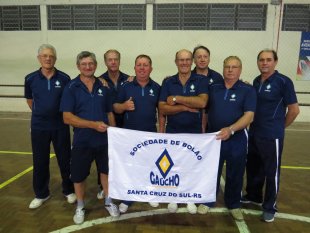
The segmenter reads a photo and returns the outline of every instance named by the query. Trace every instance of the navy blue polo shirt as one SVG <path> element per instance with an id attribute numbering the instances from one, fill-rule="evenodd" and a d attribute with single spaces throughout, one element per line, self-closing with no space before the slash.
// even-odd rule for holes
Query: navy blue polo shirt
<path id="1" fill-rule="evenodd" d="M 112 111 L 112 105 L 111 98 L 109 94 L 108 88 L 103 86 L 101 82 L 97 79 L 95 79 L 92 92 L 90 93 L 84 83 L 81 81 L 79 75 L 69 83 L 66 87 L 64 91 L 63 96 L 61 100 L 60 111 L 65 112 L 70 112 L 79 117 L 83 119 L 94 121 L 102 121 L 109 125 L 107 113 Z M 73 147 L 85 147 L 96 148 L 107 145 L 107 133 L 102 133 L 90 128 L 80 128 L 74 127 Z"/>
<path id="2" fill-rule="evenodd" d="M 52 130 L 59 129 L 66 126 L 63 122 L 62 114 L 59 110 L 60 101 L 64 89 L 66 85 L 70 81 L 70 77 L 62 71 L 55 69 L 55 74 L 48 80 L 42 73 L 40 69 L 27 75 L 25 78 L 24 93 L 24 97 L 27 99 L 32 99 L 33 101 L 32 107 L 31 128 L 38 130 Z"/>
<path id="3" fill-rule="evenodd" d="M 117 96 L 118 92 L 120 88 L 127 80 L 129 76 L 130 75 L 120 72 L 116 85 L 115 86 L 109 75 L 107 70 L 105 73 L 100 76 L 107 82 L 110 89 L 109 89 L 112 101 L 112 103 L 115 103 Z M 118 114 L 114 112 L 114 114 L 117 128 L 118 127 L 123 127 L 123 114 Z"/>
<path id="4" fill-rule="evenodd" d="M 129 76 L 130 75 L 128 75 L 124 73 L 120 72 L 116 85 L 115 86 L 109 75 L 107 70 L 105 73 L 100 76 L 101 77 L 107 82 L 109 87 L 111 91 L 112 99 L 112 103 L 114 103 L 117 97 L 117 94 L 119 90 L 120 86 L 122 86 L 127 80 Z"/>
<path id="5" fill-rule="evenodd" d="M 250 135 L 258 136 L 264 138 L 273 139 L 280 138 L 284 138 L 285 123 L 285 119 L 286 111 L 288 105 L 297 103 L 297 99 L 293 83 L 291 79 L 281 74 L 277 70 L 276 72 L 263 82 L 261 82 L 261 76 L 256 77 L 253 82 L 253 85 L 256 91 L 257 95 L 257 105 L 255 117 L 253 122 L 250 127 Z"/>
<path id="6" fill-rule="evenodd" d="M 126 111 L 124 114 L 124 128 L 144 131 L 153 132 L 157 132 L 156 124 L 157 120 L 157 110 L 158 102 L 160 91 L 160 85 L 151 79 L 145 87 L 141 87 L 135 78 L 132 82 L 127 82 L 122 85 L 119 91 L 116 103 L 122 103 L 126 101 L 131 97 L 135 105 L 135 111 Z"/>
<path id="7" fill-rule="evenodd" d="M 223 81 L 223 76 L 219 73 L 213 70 L 208 67 L 208 74 L 205 76 L 206 75 L 202 75 L 204 76 L 208 78 L 208 82 L 209 86 L 215 84 L 224 82 Z M 193 73 L 197 73 L 196 70 L 196 66 L 192 71 Z"/>
<path id="8" fill-rule="evenodd" d="M 255 89 L 250 85 L 249 85 L 239 80 L 229 89 L 226 88 L 224 82 L 221 84 L 215 84 L 210 87 L 209 92 L 208 115 L 208 125 L 207 132 L 216 132 L 223 128 L 231 125 L 244 115 L 245 112 L 255 112 L 256 104 L 256 96 Z"/>
<path id="9" fill-rule="evenodd" d="M 184 87 L 179 80 L 178 74 L 164 79 L 162 85 L 161 89 L 160 98 L 159 98 L 161 102 L 166 102 L 168 97 L 177 95 L 182 96 L 197 96 L 201 94 L 208 94 L 208 81 L 204 76 L 193 73 L 191 75 Z M 186 111 L 171 115 L 167 115 L 167 120 L 166 133 L 202 133 L 202 124 L 201 126 L 202 118 L 202 110 L 197 113 L 191 112 Z"/>

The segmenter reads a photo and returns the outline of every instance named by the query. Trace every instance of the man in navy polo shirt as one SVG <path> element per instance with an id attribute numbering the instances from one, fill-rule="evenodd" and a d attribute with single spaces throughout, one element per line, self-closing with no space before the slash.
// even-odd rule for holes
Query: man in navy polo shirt
<path id="1" fill-rule="evenodd" d="M 117 97 L 117 94 L 120 87 L 124 82 L 126 82 L 129 77 L 130 76 L 124 73 L 119 70 L 120 64 L 120 60 L 121 56 L 119 52 L 117 50 L 111 49 L 104 54 L 104 61 L 107 68 L 107 71 L 99 77 L 104 79 L 107 83 L 111 91 L 112 99 L 112 103 L 114 103 Z M 123 121 L 123 114 L 118 114 L 114 112 L 116 124 L 117 127 L 122 127 Z"/>
<path id="2" fill-rule="evenodd" d="M 221 74 L 209 68 L 210 58 L 210 51 L 207 47 L 200 45 L 196 47 L 195 47 L 193 51 L 194 62 L 196 66 L 195 67 L 192 71 L 193 72 L 202 75 L 206 77 L 208 81 L 208 87 L 210 90 L 210 86 L 215 85 L 213 84 L 223 83 L 223 78 Z M 197 211 L 200 214 L 206 214 L 215 203 L 205 203 L 199 205 Z M 207 112 L 203 110 L 202 121 L 202 129 L 203 133 L 206 132 L 207 128 Z"/>
<path id="3" fill-rule="evenodd" d="M 193 72 L 202 75 L 206 76 L 208 79 L 209 85 L 211 85 L 214 83 L 218 83 L 223 81 L 223 78 L 221 74 L 209 68 L 210 58 L 210 50 L 206 47 L 201 45 L 196 47 L 195 47 L 193 51 L 194 62 L 196 66 L 195 67 L 192 71 Z"/>
<path id="4" fill-rule="evenodd" d="M 76 224 L 81 224 L 84 220 L 85 211 L 84 207 L 85 181 L 90 172 L 91 165 L 94 160 L 96 161 L 97 169 L 100 173 L 101 182 L 105 193 L 105 207 L 112 216 L 118 216 L 119 212 L 117 206 L 112 203 L 112 199 L 108 195 L 108 153 L 107 128 L 110 125 L 115 126 L 115 121 L 112 110 L 112 104 L 109 93 L 108 88 L 103 86 L 102 84 L 94 75 L 97 65 L 95 54 L 87 51 L 84 51 L 78 54 L 76 64 L 81 74 L 71 81 L 65 89 L 61 101 L 60 109 L 63 113 L 64 122 L 74 127 L 74 134 L 71 153 L 72 153 L 71 166 L 71 178 L 74 183 L 75 191 L 77 198 L 77 208 L 73 219 Z"/>
<path id="5" fill-rule="evenodd" d="M 126 74 L 120 71 L 120 63 L 121 55 L 118 51 L 114 49 L 110 49 L 104 53 L 104 62 L 107 68 L 107 71 L 98 78 L 101 80 L 103 79 L 106 83 L 110 90 L 112 99 L 112 103 L 114 103 L 116 99 L 118 91 L 120 87 L 123 83 L 129 79 L 130 81 L 129 75 Z M 117 127 L 122 127 L 123 125 L 123 114 L 118 114 L 114 112 L 114 115 Z M 101 186 L 100 177 L 100 173 L 98 173 L 98 180 L 99 190 L 97 194 L 97 198 L 99 199 L 103 199 L 104 198 L 104 194 L 103 190 Z"/>
<path id="6" fill-rule="evenodd" d="M 299 113 L 299 108 L 293 82 L 287 77 L 275 70 L 278 60 L 277 53 L 273 50 L 261 50 L 257 57 L 257 64 L 261 74 L 253 80 L 253 84 L 257 94 L 257 103 L 256 114 L 253 122 L 250 126 L 250 131 L 249 150 L 247 160 L 247 184 L 246 188 L 247 194 L 242 198 L 242 202 L 247 203 L 262 204 L 263 210 L 262 219 L 267 222 L 272 222 L 277 209 L 276 204 L 277 195 L 279 190 L 281 161 L 285 128 L 289 126 L 295 119 Z M 265 183 L 265 192 L 263 196 L 263 187 Z"/>
<path id="7" fill-rule="evenodd" d="M 191 68 L 193 61 L 193 54 L 189 51 L 184 49 L 176 52 L 175 62 L 177 66 L 178 70 L 177 74 L 167 78 L 163 81 L 160 95 L 159 106 L 160 113 L 168 117 L 167 118 L 166 133 L 202 133 L 202 112 L 207 103 L 208 97 L 208 83 L 205 77 L 191 72 Z M 188 203 L 187 206 L 188 211 L 193 214 L 197 212 L 197 208 L 194 203 Z M 169 212 L 176 212 L 178 208 L 177 203 L 169 203 L 168 208 Z"/>
<path id="8" fill-rule="evenodd" d="M 50 176 L 49 164 L 50 158 L 50 144 L 52 142 L 60 170 L 62 181 L 62 191 L 69 203 L 73 203 L 77 200 L 74 191 L 73 184 L 69 177 L 70 175 L 70 134 L 69 127 L 63 123 L 62 115 L 59 111 L 59 106 L 61 97 L 66 84 L 70 81 L 70 77 L 66 74 L 58 70 L 54 67 L 56 60 L 56 50 L 52 45 L 44 44 L 39 47 L 37 58 L 41 65 L 40 69 L 27 75 L 25 79 L 25 96 L 28 106 L 32 110 L 31 123 L 31 139 L 33 154 L 33 187 L 36 198 L 32 200 L 29 206 L 30 209 L 35 209 L 42 205 L 50 196 L 49 186 Z"/>
<path id="9" fill-rule="evenodd" d="M 209 68 L 210 58 L 210 50 L 206 47 L 201 45 L 196 47 L 195 47 L 193 51 L 194 62 L 196 66 L 195 67 L 191 72 L 206 76 L 208 80 L 208 85 L 210 86 L 216 83 L 221 83 L 223 82 L 223 78 L 221 74 Z M 202 131 L 204 132 L 206 131 L 207 121 L 207 115 L 205 111 L 203 112 L 202 121 Z M 202 213 L 202 209 L 198 207 L 198 213 Z"/>
<path id="10" fill-rule="evenodd" d="M 217 189 L 218 190 L 224 162 L 226 161 L 226 181 L 224 193 L 224 200 L 226 205 L 234 219 L 240 221 L 244 219 L 240 207 L 240 200 L 243 183 L 243 176 L 246 164 L 248 136 L 246 127 L 253 121 L 256 104 L 256 95 L 253 87 L 239 80 L 242 69 L 242 61 L 236 56 L 231 56 L 224 59 L 223 70 L 224 82 L 212 85 L 209 90 L 208 117 L 208 122 L 207 133 L 218 132 L 217 139 L 222 140 L 218 173 Z M 208 210 L 216 203 L 206 203 L 204 209 Z"/>
<path id="11" fill-rule="evenodd" d="M 150 74 L 152 71 L 152 59 L 147 55 L 141 54 L 136 57 L 135 62 L 135 67 L 134 67 L 136 76 L 132 82 L 125 82 L 120 89 L 116 101 L 113 106 L 116 113 L 124 114 L 123 128 L 151 132 L 158 132 L 156 125 L 158 117 L 159 118 L 157 109 L 160 91 L 160 85 L 150 78 Z M 131 201 L 122 201 L 119 206 L 120 213 L 125 213 L 130 205 L 134 202 Z M 149 203 L 153 207 L 157 207 L 159 203 Z M 159 129 L 163 129 L 163 126 L 159 125 Z M 160 120 L 158 124 L 161 124 Z"/>

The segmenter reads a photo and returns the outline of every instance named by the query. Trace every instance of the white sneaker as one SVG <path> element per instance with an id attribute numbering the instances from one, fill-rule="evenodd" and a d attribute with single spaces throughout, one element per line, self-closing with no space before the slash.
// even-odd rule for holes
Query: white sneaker
<path id="1" fill-rule="evenodd" d="M 126 213 L 128 209 L 129 206 L 123 203 L 120 203 L 119 208 L 120 213 Z"/>
<path id="2" fill-rule="evenodd" d="M 100 189 L 97 194 L 97 199 L 101 200 L 104 199 L 104 191 L 101 189 Z"/>
<path id="3" fill-rule="evenodd" d="M 187 209 L 190 214 L 196 214 L 197 212 L 197 208 L 195 204 L 193 203 L 187 203 Z"/>
<path id="4" fill-rule="evenodd" d="M 35 209 L 41 206 L 44 202 L 50 198 L 50 196 L 47 197 L 43 199 L 35 198 L 34 198 L 29 205 L 30 210 L 31 209 Z"/>
<path id="5" fill-rule="evenodd" d="M 210 207 L 206 205 L 202 204 L 201 203 L 198 207 L 197 212 L 200 214 L 206 214 L 210 211 Z"/>
<path id="6" fill-rule="evenodd" d="M 84 208 L 77 208 L 75 214 L 73 218 L 73 220 L 75 223 L 76 224 L 82 224 L 84 222 L 85 210 Z"/>
<path id="7" fill-rule="evenodd" d="M 109 205 L 105 205 L 106 210 L 107 210 L 112 217 L 116 217 L 120 215 L 119 209 L 118 208 L 115 204 L 111 203 Z"/>
<path id="8" fill-rule="evenodd" d="M 150 206 L 155 208 L 159 206 L 159 203 L 157 202 L 149 202 L 149 204 Z"/>
<path id="9" fill-rule="evenodd" d="M 70 204 L 72 204 L 76 202 L 77 198 L 76 199 L 76 194 L 74 193 L 70 193 L 72 194 L 66 195 L 67 202 Z"/>
<path id="10" fill-rule="evenodd" d="M 236 208 L 234 209 L 229 209 L 229 211 L 233 218 L 238 221 L 243 221 L 244 219 L 242 212 L 240 208 Z"/>
<path id="11" fill-rule="evenodd" d="M 168 210 L 170 213 L 174 213 L 177 212 L 178 208 L 178 204 L 176 203 L 169 203 L 168 206 Z"/>

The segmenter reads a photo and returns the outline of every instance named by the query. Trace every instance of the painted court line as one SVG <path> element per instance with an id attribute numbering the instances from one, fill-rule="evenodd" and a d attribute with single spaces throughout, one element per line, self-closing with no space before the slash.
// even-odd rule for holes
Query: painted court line
<path id="1" fill-rule="evenodd" d="M 244 221 L 240 221 L 234 220 L 237 226 L 240 233 L 250 233 L 250 230 L 249 230 L 247 225 L 245 221 L 243 220 Z M 221 176 L 220 184 L 222 192 L 224 193 L 225 187 L 225 181 L 223 176 Z M 212 208 L 211 209 L 212 211 Z"/>
<path id="2" fill-rule="evenodd" d="M 169 211 L 166 209 L 158 209 L 156 210 L 145 211 L 125 214 L 123 214 L 116 218 L 111 216 L 97 219 L 84 222 L 82 225 L 72 225 L 52 232 L 52 233 L 57 232 L 63 232 L 61 233 L 72 232 L 91 227 L 97 225 L 103 224 L 125 220 L 135 218 L 164 214 L 169 214 Z M 301 216 L 283 213 L 276 213 L 275 217 L 279 218 L 292 220 L 306 222 L 310 223 L 310 218 L 308 217 Z M 0 184 L 0 189 L 8 185 L 27 173 L 33 170 L 32 166 L 25 170 L 6 181 Z M 240 233 L 251 233 L 245 221 L 235 221 L 237 227 Z M 212 213 L 220 213 L 229 214 L 228 208 L 213 208 L 209 211 Z M 254 210 L 242 209 L 243 214 L 257 215 L 261 215 L 263 211 Z M 0 151 L 0 154 L 28 154 L 26 155 L 33 154 L 30 152 L 5 151 L 4 151 Z M 305 170 L 310 170 L 310 167 L 283 166 L 282 168 L 290 169 Z M 179 208 L 177 213 L 188 213 L 187 208 Z M 225 181 L 223 177 L 221 177 L 221 189 L 224 190 L 225 185 Z M 50 158 L 54 158 L 55 154 L 50 154 Z"/>
<path id="3" fill-rule="evenodd" d="M 69 226 L 50 232 L 51 233 L 66 233 L 73 232 L 84 229 L 92 227 L 98 225 L 121 221 L 131 219 L 150 216 L 166 214 L 170 214 L 168 209 L 157 209 L 155 210 L 145 211 L 123 214 L 118 217 L 105 217 L 93 220 L 86 221 L 80 225 L 73 225 Z M 275 218 L 279 218 L 284 219 L 305 222 L 310 223 L 310 218 L 308 217 L 301 216 L 283 213 L 276 213 Z M 237 220 L 236 223 L 240 233 L 246 233 L 250 232 L 244 220 L 239 222 Z M 256 210 L 242 209 L 243 213 L 249 215 L 254 215 L 258 216 L 262 214 L 262 211 Z M 228 214 L 227 208 L 212 208 L 209 213 L 219 213 Z M 188 213 L 187 208 L 179 208 L 176 214 L 183 213 Z"/>
<path id="4" fill-rule="evenodd" d="M 0 120 L 16 120 L 29 121 L 32 119 L 28 118 L 0 118 Z"/>
<path id="5" fill-rule="evenodd" d="M 32 152 L 25 152 L 11 151 L 0 151 L 0 154 L 17 154 L 28 155 L 32 155 Z"/>
<path id="6" fill-rule="evenodd" d="M 296 166 L 281 166 L 281 168 L 288 169 L 303 170 L 310 170 L 310 167 L 306 167 Z"/>
<path id="7" fill-rule="evenodd" d="M 10 184 L 18 179 L 29 172 L 33 170 L 33 166 L 32 166 L 28 168 L 18 174 L 6 181 L 0 184 L 0 190 Z M 0 153 L 4 153 L 19 154 L 31 154 L 33 153 L 25 152 L 18 152 L 14 151 L 16 152 L 4 151 L 0 151 Z M 55 154 L 50 154 L 50 158 L 56 157 L 55 156 Z"/>

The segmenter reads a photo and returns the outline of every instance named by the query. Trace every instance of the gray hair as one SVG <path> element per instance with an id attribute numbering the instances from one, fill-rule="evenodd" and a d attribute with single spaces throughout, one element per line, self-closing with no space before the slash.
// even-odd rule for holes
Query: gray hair
<path id="1" fill-rule="evenodd" d="M 81 60 L 84 58 L 90 57 L 97 66 L 97 62 L 95 54 L 91 52 L 87 51 L 83 51 L 81 52 L 77 55 L 76 64 L 79 65 Z"/>
<path id="2" fill-rule="evenodd" d="M 224 60 L 223 65 L 224 66 L 229 62 L 227 61 L 233 60 L 237 60 L 240 66 L 241 69 L 242 67 L 242 63 L 241 59 L 237 56 L 230 56 L 228 57 Z"/>
<path id="3" fill-rule="evenodd" d="M 107 57 L 109 53 L 113 53 L 117 54 L 119 61 L 121 57 L 121 56 L 120 52 L 114 49 L 111 49 L 109 50 L 104 53 L 104 59 L 106 62 L 107 58 Z"/>
<path id="4" fill-rule="evenodd" d="M 40 55 L 42 51 L 42 50 L 47 49 L 48 49 L 52 50 L 55 57 L 56 59 L 57 56 L 55 47 L 49 44 L 43 44 L 39 47 L 38 51 L 38 55 Z"/>

